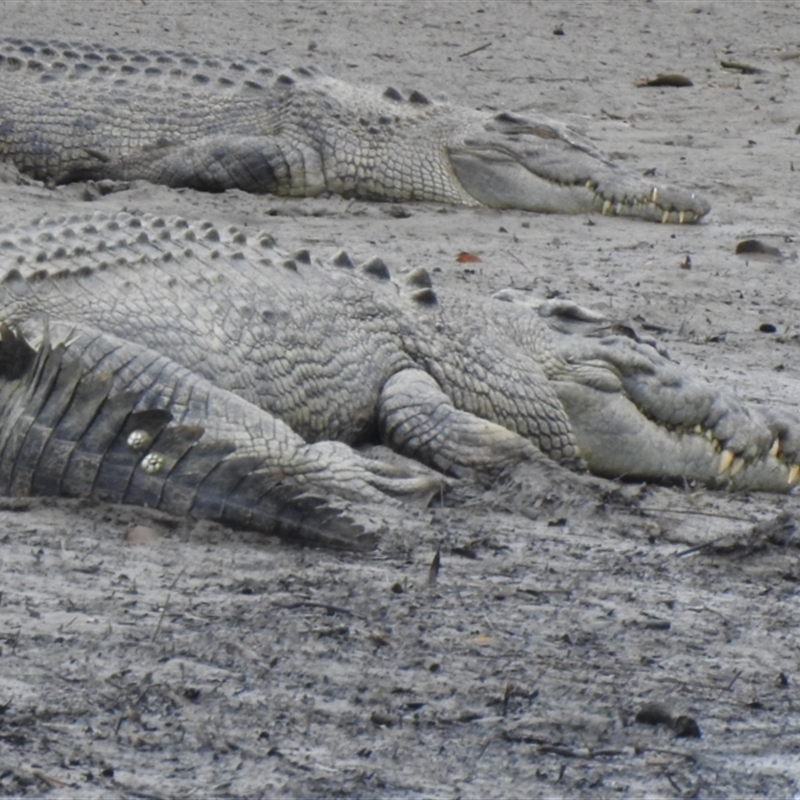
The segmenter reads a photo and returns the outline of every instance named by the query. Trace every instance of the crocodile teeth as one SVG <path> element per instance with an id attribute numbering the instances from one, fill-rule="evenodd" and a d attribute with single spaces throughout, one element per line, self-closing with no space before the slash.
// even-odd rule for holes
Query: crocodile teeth
<path id="1" fill-rule="evenodd" d="M 658 198 L 658 188 L 654 187 L 652 190 L 650 197 L 650 201 L 654 204 L 657 204 Z"/>
<path id="2" fill-rule="evenodd" d="M 728 470 L 733 462 L 735 457 L 733 451 L 726 449 L 724 449 L 721 454 L 720 459 L 720 463 L 718 469 L 718 474 L 722 474 Z"/>
<path id="3" fill-rule="evenodd" d="M 796 482 L 800 473 L 800 464 L 793 464 L 789 471 L 787 482 L 790 485 Z"/>
<path id="4" fill-rule="evenodd" d="M 612 207 L 612 201 L 608 199 L 604 201 L 602 209 L 602 216 L 606 216 L 610 214 Z"/>
<path id="5" fill-rule="evenodd" d="M 686 212 L 682 210 L 679 213 L 679 224 L 684 224 L 684 223 L 686 219 Z"/>
<path id="6" fill-rule="evenodd" d="M 773 457 L 777 457 L 780 452 L 780 441 L 776 438 L 771 448 L 770 447 L 769 455 Z"/>
<path id="7" fill-rule="evenodd" d="M 665 210 L 662 217 L 662 224 L 665 224 L 669 222 L 670 216 L 670 212 L 667 210 Z"/>
<path id="8" fill-rule="evenodd" d="M 731 478 L 738 474 L 745 466 L 745 462 L 743 458 L 736 458 L 733 463 L 730 473 Z"/>

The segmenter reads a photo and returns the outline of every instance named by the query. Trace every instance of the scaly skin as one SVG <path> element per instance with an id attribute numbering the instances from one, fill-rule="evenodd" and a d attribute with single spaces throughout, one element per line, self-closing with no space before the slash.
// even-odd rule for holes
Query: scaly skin
<path id="1" fill-rule="evenodd" d="M 313 264 L 306 250 L 287 257 L 267 234 L 248 238 L 238 229 L 145 216 L 96 214 L 0 232 L 0 258 L 6 273 L 0 287 L 0 316 L 7 327 L 0 345 L 0 371 L 6 377 L 0 395 L 0 490 L 13 493 L 67 493 L 138 502 L 264 528 L 273 512 L 280 524 L 299 513 L 307 530 L 314 514 L 362 529 L 378 503 L 392 508 L 397 498 L 427 499 L 446 485 L 442 474 L 488 481 L 523 462 L 546 473 L 550 459 L 566 466 L 585 464 L 597 474 L 775 491 L 789 490 L 800 474 L 800 421 L 793 415 L 750 406 L 690 375 L 648 343 L 610 332 L 607 319 L 561 300 L 530 307 L 508 294 L 484 300 L 435 293 L 425 270 L 414 270 L 399 286 L 379 258 L 356 268 L 344 252 L 327 267 Z M 30 364 L 12 356 L 22 347 L 9 330 L 18 328 L 60 378 L 45 382 Z M 351 446 L 379 441 L 415 461 L 392 466 L 356 453 Z M 208 447 L 229 479 L 206 485 L 191 467 L 193 457 L 207 467 L 209 458 L 194 449 Z M 70 448 L 95 454 L 93 472 L 71 471 Z M 122 473 L 106 466 L 106 452 L 125 463 Z M 94 421 L 95 406 L 113 422 Z M 64 342 L 52 357 L 47 341 Z M 148 491 L 136 487 L 149 475 Z M 301 503 L 315 497 L 310 513 Z"/>
<path id="2" fill-rule="evenodd" d="M 289 196 L 312 196 L 327 193 L 378 201 L 418 201 L 560 213 L 602 212 L 663 222 L 694 223 L 708 213 L 710 205 L 693 192 L 653 182 L 617 167 L 574 131 L 545 117 L 483 112 L 432 101 L 420 94 L 352 86 L 308 68 L 277 72 L 271 66 L 249 59 L 234 62 L 179 53 L 0 40 L 0 157 L 28 176 L 54 184 L 91 179 L 142 180 L 219 192 L 230 188 Z"/>
<path id="3" fill-rule="evenodd" d="M 65 344 L 52 347 L 47 336 L 37 352 L 5 326 L 0 326 L 0 435 L 0 492 L 5 495 L 78 496 L 109 502 L 152 507 L 179 516 L 188 515 L 220 520 L 234 526 L 265 530 L 315 543 L 361 549 L 375 545 L 376 527 L 365 524 L 368 505 L 361 509 L 343 501 L 341 466 L 348 468 L 348 453 L 340 453 L 336 463 L 338 496 L 309 492 L 301 479 L 304 470 L 321 475 L 326 457 L 314 458 L 314 447 L 301 445 L 291 453 L 294 475 L 288 475 L 267 455 L 245 454 L 230 441 L 214 440 L 200 424 L 174 424 L 170 412 L 143 404 L 141 391 L 116 391 L 113 364 L 120 343 L 108 342 L 109 372 L 90 375 L 81 359 L 65 358 Z M 194 376 L 191 384 L 202 393 L 213 396 L 216 390 L 206 387 Z M 382 495 L 382 505 L 392 501 Z"/>

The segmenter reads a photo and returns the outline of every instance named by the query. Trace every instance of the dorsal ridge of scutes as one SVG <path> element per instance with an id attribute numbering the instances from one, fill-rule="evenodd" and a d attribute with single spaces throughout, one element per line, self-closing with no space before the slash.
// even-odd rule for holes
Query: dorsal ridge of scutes
<path id="1" fill-rule="evenodd" d="M 375 256 L 362 264 L 361 267 L 362 271 L 370 277 L 382 282 L 387 282 L 391 280 L 391 273 L 388 267 L 380 257 Z"/>
<path id="2" fill-rule="evenodd" d="M 403 95 L 399 90 L 395 88 L 390 86 L 385 89 L 383 93 L 383 97 L 388 100 L 399 103 L 404 102 L 405 99 Z"/>
<path id="3" fill-rule="evenodd" d="M 306 275 L 314 267 L 315 259 L 307 247 L 289 253 L 278 248 L 272 235 L 266 232 L 247 235 L 235 225 L 214 225 L 206 221 L 187 220 L 183 218 L 121 212 L 114 214 L 102 213 L 43 219 L 31 226 L 8 225 L 0 234 L 0 252 L 9 254 L 0 278 L 9 293 L 21 299 L 43 282 L 69 279 L 86 280 L 99 273 L 144 268 L 148 263 L 157 268 L 167 264 L 178 264 L 190 271 L 224 261 L 237 264 L 247 259 L 251 265 L 280 270 L 285 274 Z M 319 262 L 318 267 L 357 279 L 361 277 L 376 284 L 389 285 L 396 278 L 382 257 L 376 255 L 356 262 L 347 250 L 342 249 Z M 398 289 L 422 304 L 433 305 L 435 296 L 430 273 L 421 266 L 398 277 Z"/>
<path id="4" fill-rule="evenodd" d="M 340 268 L 351 269 L 355 269 L 355 265 L 349 254 L 344 250 L 340 250 L 332 257 L 331 262 L 332 265 Z"/>
<path id="5" fill-rule="evenodd" d="M 436 306 L 439 304 L 438 297 L 435 291 L 429 287 L 425 289 L 421 289 L 411 293 L 411 299 L 418 305 L 430 307 Z"/>
<path id="6" fill-rule="evenodd" d="M 123 86 L 129 77 L 143 74 L 150 78 L 181 79 L 195 85 L 217 85 L 220 89 L 237 88 L 260 91 L 270 82 L 276 89 L 290 89 L 297 81 L 313 81 L 325 76 L 318 67 L 307 65 L 282 68 L 266 60 L 205 55 L 170 49 L 116 47 L 104 45 L 58 41 L 26 40 L 8 37 L 0 39 L 0 69 L 23 70 L 35 76 L 43 83 L 86 77 L 90 79 L 107 78 Z"/>
<path id="7" fill-rule="evenodd" d="M 310 265 L 312 260 L 310 250 L 306 248 L 301 248 L 292 253 L 292 259 L 297 263 L 306 265 Z"/>
<path id="8" fill-rule="evenodd" d="M 417 267 L 406 274 L 405 281 L 409 287 L 423 289 L 430 289 L 433 285 L 432 279 L 428 270 L 422 267 Z"/>

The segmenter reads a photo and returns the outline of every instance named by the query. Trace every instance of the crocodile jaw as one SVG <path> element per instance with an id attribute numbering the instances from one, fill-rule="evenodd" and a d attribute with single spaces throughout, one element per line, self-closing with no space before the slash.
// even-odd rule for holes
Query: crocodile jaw
<path id="1" fill-rule="evenodd" d="M 693 192 L 664 184 L 656 184 L 606 161 L 590 147 L 562 137 L 557 130 L 551 138 L 532 132 L 510 133 L 486 130 L 448 146 L 447 155 L 456 178 L 466 192 L 481 204 L 496 208 L 517 208 L 542 213 L 576 213 L 599 212 L 605 215 L 631 216 L 663 223 L 696 223 L 710 211 L 710 204 Z"/>
<path id="2" fill-rule="evenodd" d="M 800 467 L 794 462 L 795 454 L 786 461 L 779 452 L 778 441 L 763 452 L 736 454 L 714 439 L 710 432 L 699 429 L 683 431 L 670 429 L 645 417 L 633 403 L 621 393 L 615 393 L 569 381 L 554 383 L 559 398 L 565 407 L 582 457 L 592 472 L 605 477 L 680 483 L 693 480 L 710 487 L 773 492 L 790 492 L 800 479 Z"/>

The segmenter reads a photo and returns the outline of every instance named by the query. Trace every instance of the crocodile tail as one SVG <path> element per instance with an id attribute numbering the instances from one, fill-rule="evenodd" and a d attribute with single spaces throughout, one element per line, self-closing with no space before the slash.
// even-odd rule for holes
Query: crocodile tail
<path id="1" fill-rule="evenodd" d="M 375 545 L 375 536 L 358 523 L 344 501 L 314 495 L 281 483 L 282 475 L 257 456 L 238 454 L 234 443 L 205 438 L 203 426 L 174 424 L 168 409 L 136 409 L 142 393 L 135 391 L 114 392 L 111 374 L 89 373 L 82 359 L 67 359 L 65 344 L 52 345 L 46 331 L 39 347 L 34 349 L 21 334 L 0 323 L 0 493 L 9 496 L 65 496 L 154 508 L 177 516 L 190 515 L 310 543 L 364 550 Z"/>

